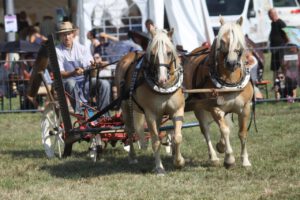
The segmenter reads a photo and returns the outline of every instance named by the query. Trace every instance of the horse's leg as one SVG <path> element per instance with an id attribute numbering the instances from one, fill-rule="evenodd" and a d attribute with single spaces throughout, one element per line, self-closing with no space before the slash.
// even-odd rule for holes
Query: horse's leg
<path id="1" fill-rule="evenodd" d="M 219 141 L 216 145 L 216 148 L 219 153 L 225 153 L 226 148 L 225 143 L 225 142 L 224 138 L 221 137 Z M 232 123 L 232 119 L 230 118 L 232 118 L 232 114 L 227 114 L 225 117 L 225 119 L 227 123 L 227 124 L 231 124 Z"/>
<path id="2" fill-rule="evenodd" d="M 148 113 L 146 112 L 145 114 L 148 127 L 149 131 L 151 134 L 152 147 L 155 159 L 155 172 L 159 175 L 163 175 L 165 174 L 165 170 L 162 163 L 160 156 L 161 140 L 160 142 L 159 133 L 159 125 L 161 122 L 161 117 L 157 118 L 159 114 L 152 113 Z"/>
<path id="3" fill-rule="evenodd" d="M 230 142 L 230 137 L 229 139 L 230 133 L 230 129 L 227 123 L 226 124 L 225 114 L 223 111 L 217 108 L 215 108 L 212 113 L 213 118 L 214 118 L 218 125 L 220 129 L 222 139 L 225 141 L 225 151 L 224 166 L 227 168 L 229 168 L 235 165 L 235 157 L 234 157 L 232 148 Z"/>
<path id="4" fill-rule="evenodd" d="M 140 145 L 141 149 L 147 149 L 148 141 L 146 137 L 145 136 L 144 132 L 145 116 L 144 114 L 140 112 L 134 111 L 134 129 L 136 134 L 138 138 L 138 141 Z"/>
<path id="5" fill-rule="evenodd" d="M 251 166 L 251 164 L 248 158 L 248 155 L 246 145 L 246 141 L 248 133 L 247 128 L 248 121 L 250 114 L 251 110 L 251 106 L 250 103 L 247 103 L 244 108 L 242 113 L 238 115 L 239 123 L 239 136 L 241 143 L 241 152 L 242 166 L 247 167 Z"/>
<path id="6" fill-rule="evenodd" d="M 219 164 L 219 159 L 213 147 L 210 136 L 210 126 L 209 122 L 210 120 L 209 116 L 210 114 L 202 110 L 198 110 L 200 111 L 195 112 L 195 115 L 199 121 L 200 129 L 206 141 L 208 147 L 208 151 L 210 163 L 214 166 L 218 166 Z"/>
<path id="7" fill-rule="evenodd" d="M 136 158 L 136 154 L 134 148 L 133 142 L 134 138 L 134 129 L 132 120 L 130 114 L 131 116 L 130 112 L 134 112 L 133 111 L 129 109 L 128 101 L 123 101 L 122 104 L 121 108 L 122 110 L 122 115 L 125 126 L 125 131 L 128 135 L 129 147 L 130 147 L 129 154 L 129 163 L 131 164 L 135 164 L 138 162 Z"/>
<path id="8" fill-rule="evenodd" d="M 182 167 L 185 165 L 185 161 L 182 155 L 180 150 L 180 146 L 182 142 L 182 134 L 181 130 L 183 121 L 184 112 L 184 108 L 182 107 L 173 115 L 174 133 L 175 154 L 174 159 L 174 165 L 177 167 Z"/>

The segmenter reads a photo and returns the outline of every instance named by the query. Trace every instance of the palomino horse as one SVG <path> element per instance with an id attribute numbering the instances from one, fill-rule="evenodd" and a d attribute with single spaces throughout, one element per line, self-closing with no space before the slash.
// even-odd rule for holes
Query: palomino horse
<path id="1" fill-rule="evenodd" d="M 235 165 L 235 160 L 229 138 L 230 134 L 230 129 L 228 121 L 225 117 L 227 113 L 235 113 L 238 115 L 239 129 L 239 136 L 241 144 L 241 157 L 243 166 L 252 166 L 248 159 L 248 155 L 246 147 L 247 129 L 247 124 L 251 111 L 251 103 L 253 96 L 253 87 L 249 80 L 250 76 L 249 71 L 245 66 L 245 46 L 244 35 L 241 29 L 242 17 L 235 23 L 225 23 L 221 17 L 221 26 L 218 34 L 213 44 L 209 54 L 202 54 L 199 56 L 191 56 L 186 59 L 184 65 L 184 87 L 191 92 L 196 88 L 203 92 L 207 88 L 213 92 L 195 93 L 190 95 L 186 104 L 186 108 L 193 110 L 199 122 L 201 131 L 204 136 L 208 146 L 209 157 L 212 164 L 219 164 L 219 159 L 212 145 L 210 138 L 210 132 L 209 127 L 211 118 L 218 124 L 221 134 L 221 138 L 217 145 L 218 152 L 225 153 L 224 166 L 229 167 Z M 197 55 L 199 48 L 193 51 L 190 55 Z"/>
<path id="2" fill-rule="evenodd" d="M 160 156 L 161 141 L 159 135 L 159 130 L 162 119 L 164 115 L 169 115 L 169 118 L 173 120 L 174 126 L 174 136 L 175 150 L 174 165 L 178 167 L 183 167 L 185 162 L 180 151 L 180 146 L 182 139 L 181 129 L 183 121 L 185 100 L 181 87 L 183 79 L 182 66 L 180 66 L 179 58 L 170 38 L 172 37 L 173 31 L 168 32 L 164 30 L 151 30 L 152 39 L 149 44 L 145 54 L 132 52 L 123 57 L 119 62 L 116 69 L 115 82 L 119 93 L 123 98 L 121 107 L 127 133 L 129 134 L 130 144 L 129 161 L 133 163 L 137 162 L 132 140 L 134 131 L 138 136 L 142 136 L 144 132 L 144 120 L 146 120 L 149 131 L 151 133 L 152 147 L 155 158 L 155 171 L 159 174 L 164 174 L 165 172 Z"/>

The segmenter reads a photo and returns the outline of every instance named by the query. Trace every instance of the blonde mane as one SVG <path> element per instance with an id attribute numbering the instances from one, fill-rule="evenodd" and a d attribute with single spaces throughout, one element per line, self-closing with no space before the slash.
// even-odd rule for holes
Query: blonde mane
<path id="1" fill-rule="evenodd" d="M 216 49 L 219 49 L 221 45 L 221 41 L 224 34 L 226 34 L 229 30 L 229 38 L 230 42 L 228 51 L 231 52 L 235 50 L 236 49 L 242 48 L 245 49 L 245 38 L 242 30 L 240 25 L 236 24 L 238 23 L 227 23 L 221 26 L 217 38 Z"/>
<path id="2" fill-rule="evenodd" d="M 167 33 L 167 31 L 162 29 L 155 29 L 156 32 L 154 36 L 148 46 L 146 50 L 147 58 L 149 60 L 153 49 L 156 48 L 156 49 L 154 57 L 155 60 L 157 56 L 161 55 L 165 57 L 167 52 L 166 46 L 167 47 L 169 47 L 173 54 L 176 59 L 178 57 L 177 52 L 172 42 L 168 36 Z"/>

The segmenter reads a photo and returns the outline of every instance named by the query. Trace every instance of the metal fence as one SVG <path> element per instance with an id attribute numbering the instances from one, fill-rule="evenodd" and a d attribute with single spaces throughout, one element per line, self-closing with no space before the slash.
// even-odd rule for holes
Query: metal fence
<path id="1" fill-rule="evenodd" d="M 45 94 L 41 94 L 37 96 L 37 102 L 39 103 L 39 107 L 37 108 L 27 99 L 26 95 L 29 83 L 30 74 L 31 68 L 34 64 L 35 60 L 30 59 L 14 61 L 10 62 L 0 61 L 0 113 L 15 112 L 35 112 L 41 110 L 43 106 L 46 99 Z"/>

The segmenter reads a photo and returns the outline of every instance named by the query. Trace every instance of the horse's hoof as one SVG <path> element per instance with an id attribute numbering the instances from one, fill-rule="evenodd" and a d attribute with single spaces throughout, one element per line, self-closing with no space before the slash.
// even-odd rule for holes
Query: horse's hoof
<path id="1" fill-rule="evenodd" d="M 216 144 L 216 148 L 219 153 L 224 153 L 225 151 L 225 145 L 220 142 L 219 142 Z"/>
<path id="2" fill-rule="evenodd" d="M 219 167 L 220 165 L 220 161 L 218 160 L 210 160 L 210 166 L 215 167 Z"/>
<path id="3" fill-rule="evenodd" d="M 233 169 L 235 167 L 235 163 L 228 163 L 224 162 L 224 167 L 227 169 Z"/>
<path id="4" fill-rule="evenodd" d="M 185 162 L 184 158 L 182 158 L 178 160 L 176 159 L 174 159 L 174 163 L 175 167 L 180 168 L 184 167 L 185 166 Z"/>
<path id="5" fill-rule="evenodd" d="M 252 166 L 250 162 L 246 163 L 244 163 L 241 165 L 245 168 L 250 168 Z"/>
<path id="6" fill-rule="evenodd" d="M 165 169 L 161 168 L 156 168 L 153 170 L 154 174 L 155 172 L 157 176 L 165 176 L 166 172 Z"/>

